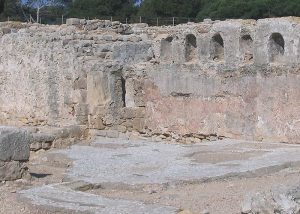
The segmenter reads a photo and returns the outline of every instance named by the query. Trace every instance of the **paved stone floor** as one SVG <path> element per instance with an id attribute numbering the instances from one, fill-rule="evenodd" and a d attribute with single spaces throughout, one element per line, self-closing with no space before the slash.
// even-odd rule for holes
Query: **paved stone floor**
<path id="1" fill-rule="evenodd" d="M 218 209 L 214 209 L 211 203 L 216 203 L 215 207 L 220 207 L 221 201 L 218 201 L 218 196 L 204 204 L 202 202 L 205 197 L 212 197 L 211 193 L 219 184 L 219 191 L 227 192 L 218 182 L 233 179 L 236 184 L 245 179 L 257 178 L 271 175 L 280 171 L 285 173 L 278 176 L 269 183 L 275 186 L 279 178 L 285 179 L 286 170 L 297 169 L 300 165 L 300 146 L 295 145 L 227 140 L 188 145 L 159 142 L 152 142 L 144 140 L 131 140 L 98 138 L 89 145 L 75 145 L 69 149 L 52 151 L 50 155 L 63 155 L 72 160 L 72 165 L 66 171 L 66 179 L 62 182 L 39 186 L 20 191 L 20 196 L 35 205 L 47 207 L 51 210 L 60 209 L 79 212 L 114 214 L 127 213 L 178 213 L 180 209 L 184 208 L 180 202 L 176 202 L 183 194 L 182 201 L 190 202 L 184 191 L 191 191 L 190 201 L 199 204 L 187 207 L 197 212 L 211 207 L 211 213 L 223 213 Z M 193 191 L 183 189 L 192 187 L 188 185 L 196 185 Z M 235 213 L 238 209 L 238 203 L 234 209 L 228 213 Z M 200 190 L 205 185 L 211 189 Z M 288 180 L 295 181 L 291 176 Z M 165 198 L 168 190 L 170 194 Z M 247 185 L 253 185 L 250 181 Z M 194 192 L 198 188 L 198 193 Z"/>

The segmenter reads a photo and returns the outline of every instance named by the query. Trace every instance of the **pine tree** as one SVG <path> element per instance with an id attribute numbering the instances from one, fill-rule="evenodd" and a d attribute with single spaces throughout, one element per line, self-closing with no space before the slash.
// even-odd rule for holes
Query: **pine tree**
<path id="1" fill-rule="evenodd" d="M 74 1 L 70 9 L 70 14 L 71 16 L 84 18 L 91 17 L 89 18 L 104 17 L 113 16 L 122 18 L 126 17 L 130 17 L 136 13 L 135 1 L 133 0 L 80 0 L 74 0 Z"/>

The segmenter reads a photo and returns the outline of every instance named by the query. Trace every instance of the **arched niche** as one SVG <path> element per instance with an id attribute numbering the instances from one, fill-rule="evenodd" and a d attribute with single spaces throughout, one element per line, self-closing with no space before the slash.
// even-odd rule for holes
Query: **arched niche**
<path id="1" fill-rule="evenodd" d="M 285 50 L 285 42 L 283 36 L 279 33 L 272 33 L 269 39 L 269 56 L 270 62 L 279 62 L 281 61 L 283 56 L 284 56 Z"/>
<path id="2" fill-rule="evenodd" d="M 217 33 L 212 37 L 210 47 L 211 45 L 210 49 L 211 55 L 211 59 L 215 61 L 223 61 L 224 59 L 224 41 L 222 37 L 219 33 Z"/>
<path id="3" fill-rule="evenodd" d="M 242 59 L 244 63 L 252 63 L 253 61 L 253 41 L 252 37 L 248 34 L 247 35 L 243 35 L 240 40 L 240 51 L 242 55 Z"/>
<path id="4" fill-rule="evenodd" d="M 185 39 L 185 57 L 187 62 L 196 61 L 197 59 L 197 40 L 195 36 L 196 35 L 190 34 L 188 34 Z"/>

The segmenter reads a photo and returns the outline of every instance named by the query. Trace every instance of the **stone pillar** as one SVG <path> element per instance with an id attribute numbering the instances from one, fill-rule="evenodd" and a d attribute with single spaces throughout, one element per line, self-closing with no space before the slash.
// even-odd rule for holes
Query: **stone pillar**
<path id="1" fill-rule="evenodd" d="M 120 112 L 124 105 L 125 100 L 123 98 L 121 70 L 120 66 L 109 66 L 95 65 L 92 71 L 88 72 L 87 79 L 87 102 L 89 106 L 89 127 L 95 129 L 103 129 L 108 126 L 110 127 L 118 124 L 119 116 Z"/>

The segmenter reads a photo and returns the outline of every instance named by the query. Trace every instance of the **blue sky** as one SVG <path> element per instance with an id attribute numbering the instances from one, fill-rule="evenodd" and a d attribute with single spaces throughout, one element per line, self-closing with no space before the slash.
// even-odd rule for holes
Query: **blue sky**
<path id="1" fill-rule="evenodd" d="M 136 0 L 136 4 L 139 5 L 141 4 L 142 0 Z"/>

